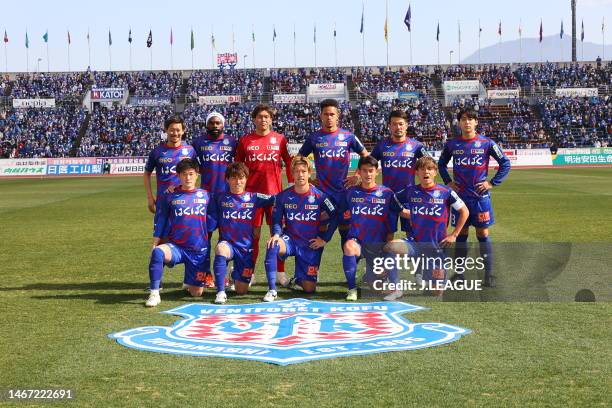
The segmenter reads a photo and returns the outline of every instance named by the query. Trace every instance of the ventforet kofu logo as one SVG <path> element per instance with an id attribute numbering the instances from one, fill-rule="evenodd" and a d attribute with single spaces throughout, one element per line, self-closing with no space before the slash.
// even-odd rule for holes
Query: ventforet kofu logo
<path id="1" fill-rule="evenodd" d="M 466 329 L 442 323 L 414 323 L 402 317 L 404 313 L 425 310 L 425 308 L 400 302 L 380 302 L 351 304 L 336 302 L 321 302 L 302 299 L 292 299 L 262 304 L 222 305 L 188 304 L 163 312 L 184 317 L 171 327 L 153 326 L 126 330 L 109 336 L 124 346 L 147 351 L 194 356 L 208 356 L 252 360 L 285 365 L 320 359 L 424 348 L 452 342 L 471 331 Z"/>

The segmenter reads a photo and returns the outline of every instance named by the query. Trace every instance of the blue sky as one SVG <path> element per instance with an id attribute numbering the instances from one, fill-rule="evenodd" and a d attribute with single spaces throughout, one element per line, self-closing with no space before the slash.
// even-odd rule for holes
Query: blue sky
<path id="1" fill-rule="evenodd" d="M 335 66 L 333 31 L 336 24 L 338 66 L 362 65 L 362 37 L 359 32 L 362 9 L 362 0 L 324 0 L 292 1 L 270 0 L 262 2 L 228 0 L 222 1 L 142 1 L 116 0 L 72 2 L 67 0 L 43 1 L 17 2 L 8 0 L 3 3 L 0 29 L 7 31 L 9 39 L 6 49 L 9 72 L 26 71 L 25 33 L 27 28 L 30 43 L 29 54 L 29 70 L 35 71 L 40 57 L 40 71 L 47 69 L 47 53 L 42 36 L 49 29 L 49 65 L 51 71 L 68 71 L 67 30 L 71 34 L 70 59 L 72 70 L 85 70 L 88 64 L 87 30 L 91 33 L 91 69 L 106 71 L 109 67 L 108 30 L 112 33 L 112 70 L 129 70 L 128 30 L 133 29 L 132 67 L 137 70 L 150 69 L 150 53 L 145 44 L 149 29 L 153 32 L 153 69 L 170 69 L 170 28 L 174 36 L 173 63 L 175 69 L 191 69 L 190 30 L 192 26 L 195 34 L 194 60 L 196 68 L 211 68 L 211 30 L 215 34 L 217 52 L 231 52 L 233 47 L 240 57 L 240 66 L 273 67 L 272 27 L 276 27 L 276 67 L 290 67 L 294 66 L 293 33 L 295 24 L 297 66 L 315 66 L 315 51 L 313 35 L 315 23 L 317 28 L 317 66 Z M 544 26 L 544 35 L 558 34 L 562 19 L 566 36 L 571 34 L 570 0 L 515 0 L 511 1 L 475 0 L 451 1 L 416 0 L 389 0 L 389 64 L 410 64 L 410 36 L 403 22 L 409 2 L 412 10 L 412 44 L 413 64 L 434 64 L 437 60 L 436 25 L 440 23 L 440 53 L 442 62 L 447 62 L 450 49 L 458 57 L 458 20 L 461 25 L 461 58 L 466 57 L 478 49 L 478 20 L 482 26 L 481 48 L 498 43 L 497 27 L 502 20 L 502 41 L 517 39 L 520 21 L 523 28 L 523 38 L 537 38 L 541 18 Z M 386 65 L 386 44 L 384 38 L 385 0 L 364 0 L 365 16 L 365 52 L 367 65 Z M 578 0 L 577 33 L 580 37 L 580 22 L 584 20 L 586 41 L 602 44 L 602 16 L 606 21 L 606 44 L 612 43 L 612 0 Z M 0 70 L 5 70 L 4 50 L 1 51 Z M 254 56 L 251 39 L 252 27 L 256 36 Z M 232 45 L 232 26 L 235 40 Z"/>

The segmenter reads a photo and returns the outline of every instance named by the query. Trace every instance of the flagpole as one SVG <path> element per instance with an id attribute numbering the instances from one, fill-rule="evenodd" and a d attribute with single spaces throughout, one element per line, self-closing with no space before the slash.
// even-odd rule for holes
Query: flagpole
<path id="1" fill-rule="evenodd" d="M 47 61 L 47 72 L 50 72 L 50 68 L 49 53 L 48 41 L 46 41 L 46 45 Z"/>
<path id="2" fill-rule="evenodd" d="M 173 36 L 172 27 L 171 30 L 171 34 L 170 43 L 171 47 L 170 51 L 171 57 L 171 70 L 174 70 L 173 65 Z"/>
<path id="3" fill-rule="evenodd" d="M 386 62 L 387 70 L 389 67 L 389 53 L 388 34 L 388 0 L 386 0 L 385 23 L 385 32 L 386 52 Z"/>
<path id="4" fill-rule="evenodd" d="M 71 72 L 70 55 L 70 42 L 69 31 L 68 34 L 68 46 L 67 50 L 68 56 L 68 72 Z"/>
<path id="5" fill-rule="evenodd" d="M 519 23 L 519 63 L 522 63 L 522 25 L 522 21 L 520 18 Z"/>
<path id="6" fill-rule="evenodd" d="M 133 68 L 132 67 L 132 44 L 130 41 L 129 48 L 129 64 L 130 72 Z"/>
<path id="7" fill-rule="evenodd" d="M 602 60 L 605 60 L 605 17 L 602 17 Z"/>
<path id="8" fill-rule="evenodd" d="M 252 36 L 253 34 L 252 41 L 252 57 L 253 55 L 252 61 L 253 69 L 255 69 L 255 47 L 254 30 L 254 25 L 252 25 Z"/>
<path id="9" fill-rule="evenodd" d="M 4 42 L 5 60 L 5 72 L 8 72 L 8 61 L 7 46 L 7 42 Z"/>
<path id="10" fill-rule="evenodd" d="M 112 71 L 112 56 L 111 49 L 111 45 L 110 42 L 108 47 L 109 49 L 109 71 Z"/>
<path id="11" fill-rule="evenodd" d="M 88 30 L 88 34 L 87 38 L 88 42 L 88 66 L 91 70 L 91 53 L 90 40 L 89 27 Z"/>
<path id="12" fill-rule="evenodd" d="M 461 33 L 460 22 L 458 19 L 458 64 L 462 63 L 461 62 Z"/>
<path id="13" fill-rule="evenodd" d="M 336 23 L 334 23 L 334 46 L 335 60 L 335 64 L 336 68 L 338 66 L 337 53 L 337 47 L 336 30 Z"/>
<path id="14" fill-rule="evenodd" d="M 499 28 L 499 39 L 498 46 L 499 62 L 501 65 L 502 59 L 501 50 L 502 34 L 501 25 L 501 21 L 500 19 Z"/>
<path id="15" fill-rule="evenodd" d="M 478 63 L 480 66 L 481 60 L 481 27 L 480 18 L 478 21 L 479 28 L 478 37 Z"/>
<path id="16" fill-rule="evenodd" d="M 293 39 L 293 52 L 294 68 L 298 67 L 297 66 L 296 51 L 296 37 L 295 24 L 294 22 Z"/>
<path id="17" fill-rule="evenodd" d="M 362 0 L 362 19 L 361 24 L 362 44 L 362 59 L 364 70 L 365 68 L 366 63 L 365 56 L 365 37 L 364 18 L 364 14 L 365 10 L 364 5 L 364 1 Z"/>
<path id="18" fill-rule="evenodd" d="M 412 43 L 412 32 L 411 30 L 409 34 L 410 52 L 410 65 L 413 65 L 413 60 Z"/>
<path id="19" fill-rule="evenodd" d="M 317 51 L 316 34 L 316 24 L 315 22 L 313 35 L 314 47 L 314 54 L 315 70 L 317 67 Z"/>

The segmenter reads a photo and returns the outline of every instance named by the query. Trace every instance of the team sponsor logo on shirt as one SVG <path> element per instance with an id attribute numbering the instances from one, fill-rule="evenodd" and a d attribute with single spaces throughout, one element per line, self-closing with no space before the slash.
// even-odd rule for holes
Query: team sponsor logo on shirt
<path id="1" fill-rule="evenodd" d="M 162 313 L 180 316 L 180 320 L 170 327 L 158 326 L 140 327 L 108 335 L 125 347 L 154 352 L 194 356 L 220 357 L 260 361 L 281 365 L 285 365 L 320 359 L 417 349 L 436 346 L 455 341 L 471 331 L 443 323 L 414 323 L 404 318 L 402 314 L 426 310 L 422 307 L 401 302 L 379 302 L 347 304 L 343 302 L 325 302 L 302 299 L 290 299 L 268 303 L 229 305 L 211 305 L 200 303 L 186 304 Z M 306 273 L 315 273 L 310 268 Z"/>
<path id="2" fill-rule="evenodd" d="M 380 204 L 385 204 L 386 202 L 386 200 L 384 199 L 380 199 L 374 198 L 370 201 L 373 203 Z"/>
<path id="3" fill-rule="evenodd" d="M 205 199 L 197 199 L 197 198 L 192 201 L 196 204 L 206 204 L 207 202 L 207 200 Z"/>
<path id="4" fill-rule="evenodd" d="M 348 143 L 346 142 L 339 141 L 335 143 L 336 146 L 341 147 L 347 147 L 348 145 Z"/>
<path id="5" fill-rule="evenodd" d="M 307 210 L 317 210 L 319 208 L 318 205 L 313 205 L 305 204 L 304 208 Z"/>
<path id="6" fill-rule="evenodd" d="M 471 154 L 484 154 L 484 149 L 471 149 Z"/>
<path id="7" fill-rule="evenodd" d="M 444 199 L 435 199 L 435 198 L 431 200 L 431 203 L 436 204 L 444 204 Z"/>

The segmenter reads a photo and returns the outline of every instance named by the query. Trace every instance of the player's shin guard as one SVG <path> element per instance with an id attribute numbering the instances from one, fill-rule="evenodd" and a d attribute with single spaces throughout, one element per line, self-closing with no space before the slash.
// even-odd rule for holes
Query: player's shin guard
<path id="1" fill-rule="evenodd" d="M 357 260 L 356 256 L 351 256 L 343 255 L 343 268 L 349 289 L 356 289 L 356 280 Z"/>
<path id="2" fill-rule="evenodd" d="M 211 251 L 211 243 L 210 239 L 209 239 L 207 248 L 205 256 L 204 265 L 203 271 L 206 273 L 210 273 L 211 271 L 210 267 L 211 261 L 211 255 L 210 257 Z"/>
<path id="3" fill-rule="evenodd" d="M 493 266 L 493 259 L 491 239 L 487 236 L 488 237 L 478 237 L 480 251 L 480 255 L 483 257 L 484 261 L 485 273 L 485 277 L 489 277 L 493 275 L 492 264 Z"/>
<path id="4" fill-rule="evenodd" d="M 458 258 L 466 258 L 468 254 L 468 245 L 467 241 L 468 239 L 468 235 L 463 235 L 461 234 L 457 236 L 455 248 L 455 257 Z M 457 274 L 462 275 L 463 271 L 461 272 L 454 272 Z"/>
<path id="5" fill-rule="evenodd" d="M 268 285 L 270 290 L 276 290 L 276 283 L 277 265 L 278 255 L 280 247 L 277 245 L 275 245 L 267 249 L 265 263 L 266 276 L 268 281 Z"/>
<path id="6" fill-rule="evenodd" d="M 164 263 L 164 258 L 165 256 L 163 250 L 159 248 L 155 248 L 151 254 L 149 267 L 150 289 L 153 290 L 159 290 L 162 277 L 163 273 Z"/>
<path id="7" fill-rule="evenodd" d="M 216 255 L 214 259 L 213 267 L 217 289 L 218 292 L 221 292 L 225 290 L 225 279 L 227 272 L 227 258 L 222 255 Z"/>

